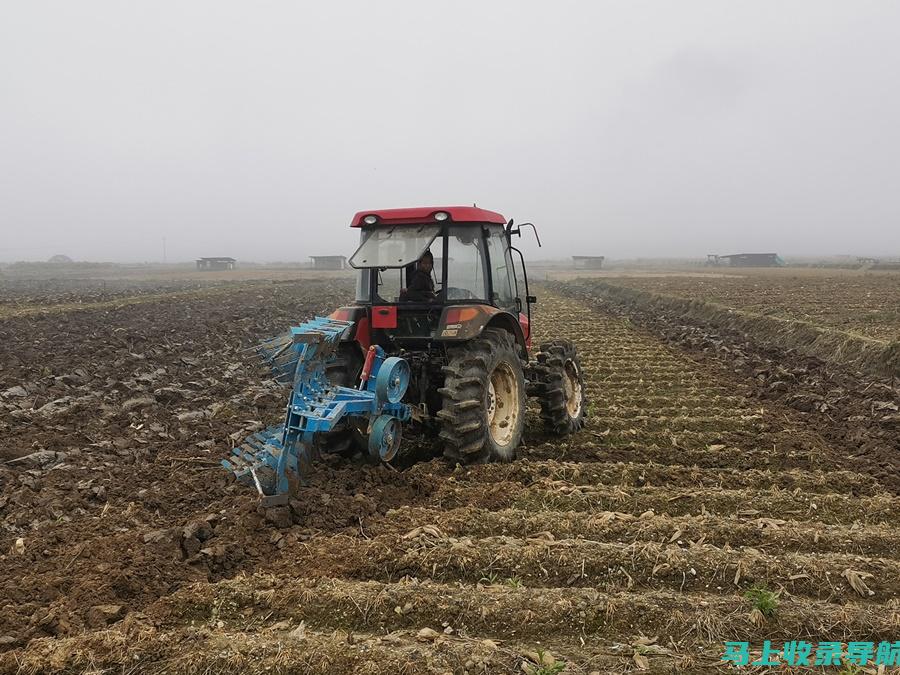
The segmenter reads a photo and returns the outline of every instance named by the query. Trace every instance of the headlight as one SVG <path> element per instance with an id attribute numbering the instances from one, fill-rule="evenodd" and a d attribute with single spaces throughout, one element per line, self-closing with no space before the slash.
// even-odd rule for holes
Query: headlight
<path id="1" fill-rule="evenodd" d="M 435 220 L 440 221 L 444 221 L 448 219 L 450 215 L 446 212 L 440 211 L 441 212 L 436 212 L 434 215 Z"/>
<path id="2" fill-rule="evenodd" d="M 376 223 L 378 219 L 377 216 L 373 215 L 368 215 L 363 219 L 366 224 L 372 225 Z"/>

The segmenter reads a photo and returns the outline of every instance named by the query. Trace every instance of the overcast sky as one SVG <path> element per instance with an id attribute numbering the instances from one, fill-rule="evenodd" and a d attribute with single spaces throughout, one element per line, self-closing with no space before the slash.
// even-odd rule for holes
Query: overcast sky
<path id="1" fill-rule="evenodd" d="M 247 260 L 300 260 L 311 254 L 352 253 L 356 238 L 347 226 L 354 211 L 380 207 L 473 203 L 538 225 L 545 245 L 541 257 L 592 254 L 621 257 L 769 251 L 790 254 L 900 254 L 900 3 L 862 1 L 556 2 L 398 2 L 60 1 L 6 1 L 0 10 L 0 260 L 43 259 L 60 252 L 81 260 L 160 261 L 165 236 L 169 261 L 224 254 Z"/>

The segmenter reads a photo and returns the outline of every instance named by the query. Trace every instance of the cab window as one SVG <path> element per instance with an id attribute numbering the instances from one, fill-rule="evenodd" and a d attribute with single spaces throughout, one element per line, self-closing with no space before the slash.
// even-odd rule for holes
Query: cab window
<path id="1" fill-rule="evenodd" d="M 484 242 L 481 227 L 450 227 L 448 232 L 447 247 L 447 265 L 446 296 L 447 301 L 474 299 L 483 300 L 487 298 L 485 267 Z"/>
<path id="2" fill-rule="evenodd" d="M 514 283 L 512 273 L 512 267 L 507 238 L 502 228 L 494 227 L 489 229 L 488 243 L 490 263 L 492 274 L 493 295 L 492 303 L 497 306 L 506 309 L 513 307 L 515 303 Z"/>

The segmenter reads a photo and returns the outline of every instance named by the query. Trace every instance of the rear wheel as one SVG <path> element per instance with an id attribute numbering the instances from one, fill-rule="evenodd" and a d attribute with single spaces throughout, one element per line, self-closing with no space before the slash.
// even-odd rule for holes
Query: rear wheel
<path id="1" fill-rule="evenodd" d="M 318 436 L 319 449 L 323 452 L 351 457 L 358 452 L 367 453 L 367 443 L 364 424 L 356 418 L 348 417 L 339 422 L 333 430 Z M 326 365 L 325 370 L 328 381 L 339 386 L 355 388 L 358 384 L 363 364 L 363 359 L 360 349 L 354 341 L 340 344 L 333 358 Z"/>
<path id="2" fill-rule="evenodd" d="M 437 415 L 441 423 L 440 437 L 444 445 L 444 455 L 451 460 L 465 464 L 512 460 L 521 441 L 525 418 L 525 385 L 523 367 L 514 337 L 507 331 L 487 328 L 480 337 L 460 346 L 448 349 L 448 364 L 443 367 L 444 385 L 439 391 L 442 397 L 442 408 Z"/>
<path id="3" fill-rule="evenodd" d="M 539 399 L 541 407 L 541 416 L 548 431 L 563 436 L 579 431 L 584 425 L 585 409 L 587 404 L 582 369 L 575 345 L 570 340 L 558 340 L 542 344 L 536 358 L 536 362 L 529 367 L 530 384 L 529 393 Z"/>

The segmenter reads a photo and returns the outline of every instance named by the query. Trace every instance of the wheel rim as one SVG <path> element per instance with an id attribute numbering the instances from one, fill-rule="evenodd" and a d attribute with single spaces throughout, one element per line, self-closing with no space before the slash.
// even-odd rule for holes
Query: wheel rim
<path id="1" fill-rule="evenodd" d="M 401 425 L 396 419 L 386 415 L 380 415 L 373 424 L 369 439 L 369 451 L 371 455 L 387 462 L 391 461 L 396 455 L 401 443 Z"/>
<path id="2" fill-rule="evenodd" d="M 493 442 L 499 446 L 506 446 L 512 441 L 520 413 L 519 398 L 519 384 L 514 372 L 508 363 L 500 363 L 491 374 L 488 385 L 486 408 L 488 426 Z"/>
<path id="3" fill-rule="evenodd" d="M 568 415 L 573 419 L 577 418 L 581 414 L 583 403 L 583 386 L 579 370 L 577 365 L 572 359 L 568 359 L 564 365 L 563 382 L 564 391 L 566 399 L 566 407 Z"/>

